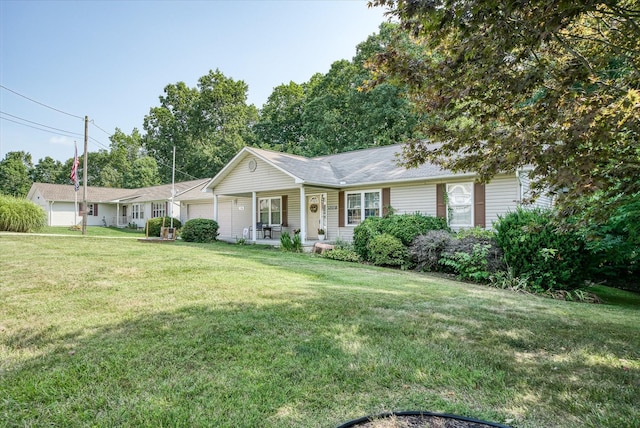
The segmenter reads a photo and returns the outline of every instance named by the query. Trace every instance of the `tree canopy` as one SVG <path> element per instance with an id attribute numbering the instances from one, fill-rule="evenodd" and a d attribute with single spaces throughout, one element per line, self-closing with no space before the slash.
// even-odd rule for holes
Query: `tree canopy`
<path id="1" fill-rule="evenodd" d="M 398 143 L 412 137 L 418 117 L 411 106 L 411 101 L 404 96 L 404 84 L 384 83 L 368 91 L 363 91 L 363 85 L 372 77 L 365 65 L 389 43 L 397 29 L 396 25 L 387 23 L 380 26 L 380 32 L 369 37 L 356 47 L 356 56 L 351 60 L 343 59 L 334 62 L 326 74 L 317 73 L 307 82 L 301 84 L 291 83 L 276 88 L 261 110 L 259 120 L 254 129 L 257 144 L 269 148 L 309 156 L 314 156 Z"/>
<path id="2" fill-rule="evenodd" d="M 158 162 L 162 182 L 171 182 L 172 169 L 173 147 L 175 147 L 179 161 L 175 168 L 188 174 L 187 179 L 211 177 L 218 172 L 244 145 L 257 118 L 257 109 L 252 105 L 246 105 L 248 86 L 242 81 L 236 81 L 215 70 L 200 78 L 196 88 L 190 88 L 183 82 L 167 85 L 164 90 L 164 96 L 160 96 L 160 106 L 151 108 L 149 113 L 144 119 L 144 128 L 147 133 L 145 140 L 145 148 Z"/>
<path id="3" fill-rule="evenodd" d="M 399 19 L 404 35 L 393 40 L 374 61 L 372 85 L 388 82 L 406 85 L 410 98 L 423 116 L 420 129 L 430 138 L 410 141 L 404 148 L 404 163 L 411 167 L 430 161 L 454 170 L 476 171 L 483 180 L 489 180 L 498 173 L 513 171 L 526 165 L 533 166 L 532 176 L 539 191 L 548 188 L 562 192 L 561 202 L 565 208 L 577 208 L 584 197 L 599 195 L 610 202 L 601 208 L 614 211 L 625 199 L 637 198 L 640 191 L 640 23 L 640 5 L 637 0 L 568 2 L 563 0 L 541 0 L 522 2 L 503 2 L 492 0 L 373 0 L 369 5 L 387 7 L 390 15 Z"/>

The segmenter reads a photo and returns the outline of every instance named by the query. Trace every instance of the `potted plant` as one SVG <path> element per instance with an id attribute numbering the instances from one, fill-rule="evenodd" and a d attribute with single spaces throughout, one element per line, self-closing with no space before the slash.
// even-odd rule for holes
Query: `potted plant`
<path id="1" fill-rule="evenodd" d="M 323 228 L 319 228 L 318 231 L 318 239 L 319 241 L 323 241 L 325 238 L 325 230 Z"/>

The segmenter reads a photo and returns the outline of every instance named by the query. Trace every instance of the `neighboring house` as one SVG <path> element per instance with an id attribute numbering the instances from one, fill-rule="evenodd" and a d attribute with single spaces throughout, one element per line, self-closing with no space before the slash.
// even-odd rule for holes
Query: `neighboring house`
<path id="1" fill-rule="evenodd" d="M 42 183 L 33 183 L 27 198 L 42 207 L 47 214 L 47 225 L 52 226 L 68 226 L 81 224 L 86 212 L 88 226 L 109 226 L 122 227 L 131 226 L 144 227 L 147 219 L 157 217 L 170 216 L 185 221 L 193 217 L 182 217 L 180 197 L 196 189 L 198 193 L 210 179 L 201 179 L 192 181 L 134 189 L 125 189 L 87 186 L 87 210 L 83 205 L 83 190 L 82 186 L 76 193 L 73 185 L 66 185 Z M 201 199 L 212 201 L 212 196 L 201 192 Z M 176 191 L 172 199 L 172 190 Z"/>
<path id="2" fill-rule="evenodd" d="M 517 208 L 529 192 L 528 181 L 523 173 L 499 175 L 486 185 L 475 182 L 475 173 L 454 173 L 431 164 L 409 169 L 397 165 L 402 146 L 400 144 L 331 155 L 309 158 L 245 146 L 205 187 L 213 194 L 213 218 L 219 222 L 219 239 L 232 240 L 245 236 L 254 241 L 262 237 L 258 229 L 260 224 L 291 233 L 299 228 L 303 242 L 318 239 L 318 229 L 324 229 L 328 239 L 352 240 L 354 227 L 367 217 L 384 215 L 391 207 L 396 214 L 419 212 L 428 215 L 445 217 L 454 230 L 473 227 L 490 228 L 499 216 Z M 538 199 L 537 205 L 551 206 L 551 197 Z"/>

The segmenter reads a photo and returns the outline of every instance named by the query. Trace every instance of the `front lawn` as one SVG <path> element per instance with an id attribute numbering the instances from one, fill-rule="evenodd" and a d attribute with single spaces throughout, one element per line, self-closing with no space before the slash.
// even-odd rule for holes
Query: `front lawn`
<path id="1" fill-rule="evenodd" d="M 439 277 L 345 263 L 258 247 L 219 243 L 154 245 L 119 239 L 0 235 L 0 426 L 98 426 L 331 427 L 363 415 L 396 410 L 423 410 L 457 414 L 524 427 L 633 427 L 640 418 L 640 306 L 628 303 L 596 305 L 559 301 L 456 282 Z"/>

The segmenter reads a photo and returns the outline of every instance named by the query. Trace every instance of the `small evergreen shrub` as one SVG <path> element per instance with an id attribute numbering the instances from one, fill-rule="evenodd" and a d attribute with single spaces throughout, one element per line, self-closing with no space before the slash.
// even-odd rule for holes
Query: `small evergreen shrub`
<path id="1" fill-rule="evenodd" d="M 188 242 L 207 243 L 217 240 L 219 225 L 215 220 L 198 218 L 200 219 L 196 219 L 188 220 L 181 229 L 180 235 L 183 240 Z"/>
<path id="2" fill-rule="evenodd" d="M 407 249 L 400 239 L 387 233 L 384 233 L 380 235 L 374 236 L 369 243 L 368 247 L 372 263 L 379 266 L 394 266 L 407 267 L 409 263 L 409 253 Z"/>
<path id="3" fill-rule="evenodd" d="M 148 236 L 153 237 L 160 237 L 161 233 L 161 229 L 163 226 L 163 220 L 164 222 L 164 227 L 170 227 L 172 219 L 171 217 L 158 217 L 147 220 Z M 173 228 L 178 229 L 182 226 L 180 220 L 173 218 Z"/>
<path id="4" fill-rule="evenodd" d="M 10 196 L 0 195 L 0 231 L 7 231 L 24 233 L 37 231 L 41 229 L 46 225 L 47 219 L 47 215 L 41 207 L 34 203 L 26 199 Z"/>
<path id="5" fill-rule="evenodd" d="M 532 288 L 539 291 L 564 289 L 569 290 L 582 286 L 586 277 L 587 254 L 584 248 L 584 242 L 576 232 L 559 230 L 553 222 L 553 213 L 549 210 L 538 209 L 528 210 L 520 209 L 501 217 L 496 225 L 496 241 L 504 253 L 504 259 L 515 277 L 527 277 Z"/>

